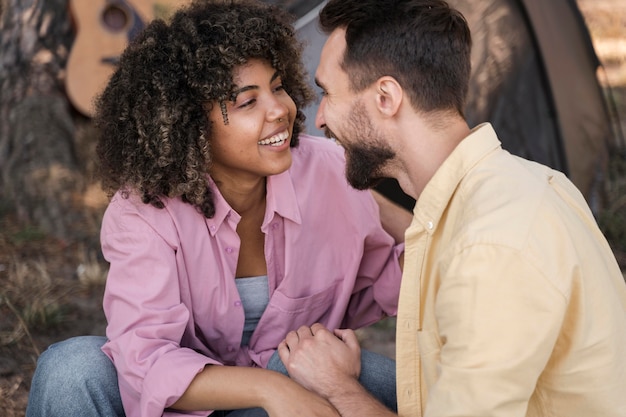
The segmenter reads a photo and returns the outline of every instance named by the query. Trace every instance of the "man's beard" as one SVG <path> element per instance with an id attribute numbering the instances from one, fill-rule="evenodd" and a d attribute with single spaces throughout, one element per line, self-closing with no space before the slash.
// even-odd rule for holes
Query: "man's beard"
<path id="1" fill-rule="evenodd" d="M 387 162 L 395 158 L 395 153 L 380 134 L 375 130 L 362 103 L 358 101 L 351 110 L 348 122 L 351 140 L 339 142 L 344 146 L 346 158 L 346 177 L 351 186 L 357 189 L 362 190 L 375 187 L 384 177 L 383 169 Z M 330 129 L 326 128 L 326 136 L 331 137 L 337 137 Z"/>
<path id="2" fill-rule="evenodd" d="M 374 143 L 372 144 L 369 143 L 352 145 L 346 148 L 346 176 L 348 181 L 353 188 L 360 190 L 374 188 L 385 176 L 381 171 L 386 162 L 394 157 L 394 153 L 386 147 Z"/>

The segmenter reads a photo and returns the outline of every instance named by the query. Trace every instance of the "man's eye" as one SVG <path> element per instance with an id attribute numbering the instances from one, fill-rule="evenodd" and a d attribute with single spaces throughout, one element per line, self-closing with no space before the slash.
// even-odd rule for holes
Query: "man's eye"
<path id="1" fill-rule="evenodd" d="M 274 91 L 283 91 L 285 89 L 283 84 L 281 84 L 277 86 L 274 89 Z"/>

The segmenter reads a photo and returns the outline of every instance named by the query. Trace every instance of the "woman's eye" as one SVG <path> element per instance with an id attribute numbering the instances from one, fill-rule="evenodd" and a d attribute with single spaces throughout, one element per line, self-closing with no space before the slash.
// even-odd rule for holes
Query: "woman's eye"
<path id="1" fill-rule="evenodd" d="M 283 91 L 285 89 L 283 85 L 281 84 L 279 85 L 275 87 L 274 86 L 274 91 Z"/>
<path id="2" fill-rule="evenodd" d="M 239 105 L 238 108 L 243 108 L 248 107 L 256 102 L 255 98 L 250 100 L 248 100 Z"/>

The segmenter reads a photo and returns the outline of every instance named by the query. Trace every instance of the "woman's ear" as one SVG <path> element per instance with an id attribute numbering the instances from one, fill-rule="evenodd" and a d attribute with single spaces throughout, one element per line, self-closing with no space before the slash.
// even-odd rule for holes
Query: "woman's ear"
<path id="1" fill-rule="evenodd" d="M 400 108 L 403 98 L 403 90 L 402 88 L 396 79 L 390 76 L 383 76 L 376 81 L 376 107 L 381 114 L 387 117 L 392 117 L 396 115 Z"/>

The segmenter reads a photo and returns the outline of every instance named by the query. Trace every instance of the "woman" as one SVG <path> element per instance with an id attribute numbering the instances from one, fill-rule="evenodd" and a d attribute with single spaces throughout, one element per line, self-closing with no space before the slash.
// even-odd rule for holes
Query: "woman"
<path id="1" fill-rule="evenodd" d="M 345 182 L 343 152 L 334 142 L 301 134 L 304 118 L 300 110 L 312 99 L 301 62 L 300 49 L 288 16 L 278 8 L 248 1 L 214 1 L 194 3 L 178 11 L 168 23 L 154 20 L 126 50 L 97 105 L 96 123 L 102 134 L 97 148 L 104 187 L 113 195 L 103 219 L 101 235 L 103 255 L 111 263 L 103 303 L 108 323 L 107 340 L 102 349 L 114 364 L 126 416 L 201 415 L 224 409 L 214 415 L 326 416 L 339 415 L 330 404 L 288 378 L 275 349 L 289 331 L 318 322 L 329 328 L 365 326 L 396 312 L 400 275 L 398 260 L 400 249 L 381 228 L 377 206 L 369 193 L 354 190 Z M 52 348 L 41 357 L 33 383 L 28 415 L 43 415 L 47 396 L 64 403 L 66 414 L 77 396 L 42 389 L 62 365 L 66 374 L 73 351 L 87 352 L 79 361 L 90 370 L 71 371 L 77 379 L 96 378 L 84 386 L 110 387 L 107 393 L 80 394 L 93 404 L 80 406 L 81 415 L 88 415 L 86 408 L 102 409 L 118 391 L 109 384 L 114 373 L 98 360 L 100 340 L 80 338 Z M 365 351 L 361 378 L 373 393 L 393 406 L 395 402 L 394 362 Z"/>

